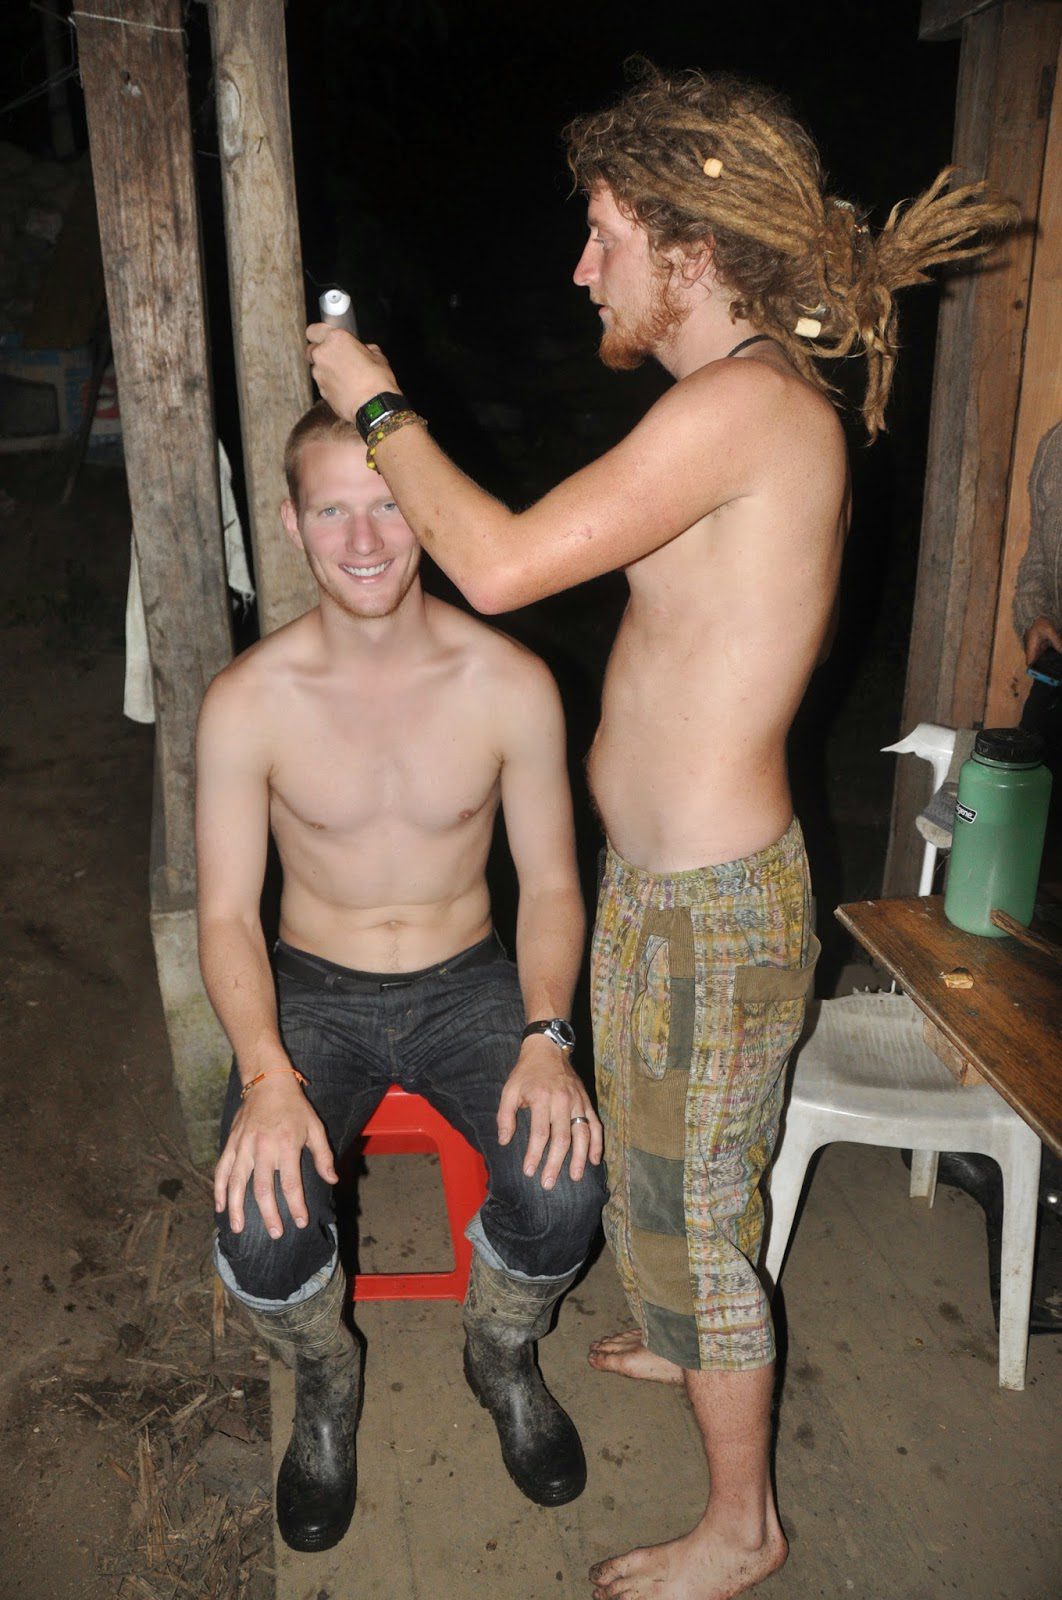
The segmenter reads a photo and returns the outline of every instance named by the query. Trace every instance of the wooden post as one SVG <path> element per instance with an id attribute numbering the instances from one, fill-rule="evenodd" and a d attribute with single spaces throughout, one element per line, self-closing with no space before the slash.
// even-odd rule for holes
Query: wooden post
<path id="1" fill-rule="evenodd" d="M 901 734 L 922 720 L 960 728 L 983 719 L 998 599 L 1002 532 L 1005 519 L 1033 253 L 1032 230 L 1010 236 L 983 269 L 952 277 L 944 290 L 940 313 L 919 563 Z M 984 177 L 1017 202 L 1028 222 L 1037 216 L 1052 76 L 1058 49 L 1062 10 L 1048 0 L 1008 0 L 987 9 L 967 3 L 964 17 L 953 158 L 963 179 Z M 897 762 L 884 893 L 909 893 L 916 887 L 921 846 L 913 821 L 930 790 L 924 762 Z M 927 11 L 961 10 L 960 0 L 927 6 Z"/>
<path id="2" fill-rule="evenodd" d="M 1044 434 L 1062 418 L 1062 156 L 1062 55 L 1060 51 L 1045 155 L 1014 455 L 986 715 L 986 725 L 1011 726 L 1018 721 L 1029 687 L 1022 644 L 1014 628 L 1012 607 L 1018 569 L 1028 544 L 1030 516 L 1028 483 L 1035 452 Z"/>
<path id="3" fill-rule="evenodd" d="M 282 468 L 283 449 L 288 432 L 311 402 L 311 384 L 304 356 L 305 302 L 291 144 L 283 0 L 210 0 L 232 312 L 245 471 L 261 631 L 267 632 L 316 605 L 317 592 L 306 563 L 282 533 L 278 508 L 286 492 Z"/>
<path id="4" fill-rule="evenodd" d="M 231 657 L 231 632 L 224 564 L 214 427 L 180 0 L 94 0 L 83 12 L 75 10 L 114 357 L 121 398 L 125 460 L 152 666 L 156 716 L 156 768 L 150 887 L 152 932 L 178 1087 L 193 1154 L 202 1158 L 212 1146 L 229 1050 L 200 984 L 195 951 L 194 728 L 202 696 L 211 679 Z"/>

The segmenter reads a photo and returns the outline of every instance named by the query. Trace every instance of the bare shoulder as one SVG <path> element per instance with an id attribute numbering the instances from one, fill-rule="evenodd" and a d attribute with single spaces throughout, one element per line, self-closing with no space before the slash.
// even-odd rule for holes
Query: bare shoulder
<path id="1" fill-rule="evenodd" d="M 204 698 L 201 718 L 235 719 L 252 715 L 255 707 L 275 698 L 298 674 L 311 666 L 321 651 L 318 613 L 314 610 L 269 634 L 240 654 L 213 678 Z"/>
<path id="2" fill-rule="evenodd" d="M 844 458 L 845 441 L 837 410 L 827 395 L 800 375 L 779 350 L 774 358 L 713 361 L 674 385 L 663 398 L 695 411 L 722 408 L 739 437 L 746 432 L 752 446 L 763 442 L 759 430 L 766 428 L 774 438 L 803 437 L 828 450 L 831 457 Z"/>
<path id="3" fill-rule="evenodd" d="M 444 602 L 432 599 L 428 603 L 428 615 L 437 637 L 447 650 L 455 653 L 462 678 L 472 692 L 483 695 L 487 702 L 508 717 L 522 704 L 527 711 L 550 704 L 560 705 L 559 692 L 549 668 L 534 652 L 501 630 Z"/>

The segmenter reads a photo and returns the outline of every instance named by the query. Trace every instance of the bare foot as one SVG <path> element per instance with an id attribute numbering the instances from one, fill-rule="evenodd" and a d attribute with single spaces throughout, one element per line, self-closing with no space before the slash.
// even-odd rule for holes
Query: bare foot
<path id="1" fill-rule="evenodd" d="M 639 1330 L 615 1334 L 596 1341 L 591 1345 L 588 1355 L 589 1364 L 599 1370 L 616 1372 L 629 1377 L 678 1385 L 683 1385 L 683 1369 L 665 1358 L 653 1354 L 644 1345 Z"/>
<path id="2" fill-rule="evenodd" d="M 589 1570 L 595 1600 L 731 1600 L 771 1575 L 785 1563 L 789 1547 L 774 1517 L 762 1545 L 755 1549 L 745 1548 L 710 1530 L 704 1521 L 687 1536 L 655 1547 L 640 1548 L 597 1564 Z"/>

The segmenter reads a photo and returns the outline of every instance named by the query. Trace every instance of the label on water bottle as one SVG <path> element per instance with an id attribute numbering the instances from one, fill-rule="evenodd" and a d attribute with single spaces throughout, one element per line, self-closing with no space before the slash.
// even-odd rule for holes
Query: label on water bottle
<path id="1" fill-rule="evenodd" d="M 956 801 L 955 808 L 955 814 L 958 819 L 968 823 L 973 823 L 976 819 L 978 811 Z"/>

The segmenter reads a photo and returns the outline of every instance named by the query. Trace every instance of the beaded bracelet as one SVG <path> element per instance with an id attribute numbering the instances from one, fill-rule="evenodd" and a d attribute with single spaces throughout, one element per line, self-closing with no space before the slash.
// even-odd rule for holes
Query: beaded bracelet
<path id="1" fill-rule="evenodd" d="M 269 1076 L 277 1074 L 263 1071 L 245 1083 L 241 1089 L 240 1097 L 241 1102 L 255 1086 Z M 300 1086 L 307 1086 L 310 1082 L 303 1074 L 291 1066 L 290 1070 Z"/>
<path id="2" fill-rule="evenodd" d="M 375 450 L 381 442 L 399 429 L 411 423 L 427 426 L 426 419 L 410 409 L 391 413 L 372 428 L 366 438 L 366 463 L 372 471 L 379 471 L 375 459 Z"/>

